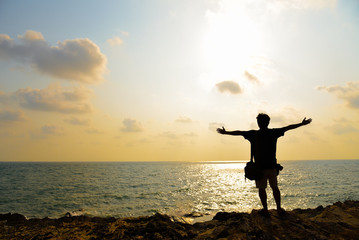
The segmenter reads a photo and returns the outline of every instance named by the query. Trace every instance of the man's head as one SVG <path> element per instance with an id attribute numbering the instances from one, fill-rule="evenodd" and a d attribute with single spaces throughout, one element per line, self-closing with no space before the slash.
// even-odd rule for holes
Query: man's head
<path id="1" fill-rule="evenodd" d="M 259 113 L 257 117 L 257 122 L 260 129 L 267 129 L 270 121 L 270 117 L 266 114 L 262 113 Z"/>

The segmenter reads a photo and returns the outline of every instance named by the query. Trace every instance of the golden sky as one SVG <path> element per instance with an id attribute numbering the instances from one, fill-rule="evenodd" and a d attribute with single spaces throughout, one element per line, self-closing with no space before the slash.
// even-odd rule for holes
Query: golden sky
<path id="1" fill-rule="evenodd" d="M 249 143 L 243 137 L 223 136 L 215 132 L 217 127 L 225 126 L 229 130 L 244 130 L 257 129 L 255 118 L 260 111 L 269 114 L 273 128 L 301 122 L 304 117 L 314 119 L 311 124 L 286 133 L 278 142 L 277 160 L 338 159 L 359 159 L 359 147 L 359 5 L 358 1 L 312 0 L 228 0 L 170 1 L 164 0 L 142 1 L 17 1 L 0 1 L 0 161 L 212 161 L 249 159 Z"/>

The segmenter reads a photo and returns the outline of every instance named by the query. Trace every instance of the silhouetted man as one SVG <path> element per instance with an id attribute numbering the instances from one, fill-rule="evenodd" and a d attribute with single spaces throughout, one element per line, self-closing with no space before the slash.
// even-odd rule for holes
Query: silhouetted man
<path id="1" fill-rule="evenodd" d="M 240 131 L 241 130 L 232 131 L 226 131 L 224 127 L 216 129 L 219 134 L 235 135 L 235 136 L 239 135 L 250 141 L 251 145 L 251 149 L 257 168 L 263 172 L 263 176 L 261 179 L 255 180 L 256 186 L 259 190 L 259 197 L 264 208 L 259 212 L 265 216 L 269 216 L 267 204 L 267 198 L 266 189 L 268 180 L 273 192 L 273 194 L 277 207 L 278 214 L 283 214 L 285 211 L 281 207 L 281 197 L 277 182 L 277 177 L 278 173 L 277 166 L 276 151 L 277 139 L 285 134 L 285 132 L 311 123 L 312 119 L 306 119 L 305 117 L 301 123 L 289 125 L 285 127 L 270 129 L 268 127 L 271 118 L 266 114 L 260 113 L 257 117 L 257 122 L 260 130 Z"/>

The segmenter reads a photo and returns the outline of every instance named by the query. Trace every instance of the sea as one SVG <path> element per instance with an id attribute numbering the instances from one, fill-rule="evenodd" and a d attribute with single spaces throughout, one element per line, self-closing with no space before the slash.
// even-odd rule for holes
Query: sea
<path id="1" fill-rule="evenodd" d="M 210 216 L 222 211 L 249 212 L 254 209 L 260 209 L 261 205 L 254 182 L 244 178 L 244 167 L 247 162 L 239 161 L 227 162 L 0 162 L 0 213 L 20 213 L 29 218 L 56 218 L 65 216 L 65 214 L 109 217 L 149 216 L 158 213 L 167 214 L 171 216 Z M 320 205 L 325 206 L 332 204 L 338 201 L 353 200 L 359 200 L 359 160 L 325 160 L 309 161 L 281 161 L 284 168 L 280 173 L 278 179 L 282 197 L 282 204 L 285 209 L 290 210 L 298 208 L 315 208 Z M 269 208 L 275 208 L 275 203 L 269 187 L 267 192 Z"/>

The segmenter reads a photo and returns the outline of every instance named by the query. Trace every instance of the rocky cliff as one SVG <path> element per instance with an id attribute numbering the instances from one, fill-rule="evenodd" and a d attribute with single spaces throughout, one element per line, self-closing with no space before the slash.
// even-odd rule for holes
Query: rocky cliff
<path id="1" fill-rule="evenodd" d="M 217 213 L 212 220 L 193 224 L 186 223 L 183 219 L 175 218 L 165 215 L 158 214 L 148 217 L 124 218 L 106 218 L 82 216 L 73 217 L 68 215 L 58 219 L 27 219 L 21 214 L 0 214 L 0 239 L 152 239 L 252 239 L 359 239 L 359 201 L 347 201 L 343 203 L 338 202 L 326 207 L 320 206 L 314 209 L 297 209 L 287 212 L 283 215 L 279 215 L 274 209 L 270 211 L 270 217 L 261 216 L 258 211 L 254 209 L 251 213 L 223 212 Z"/>

